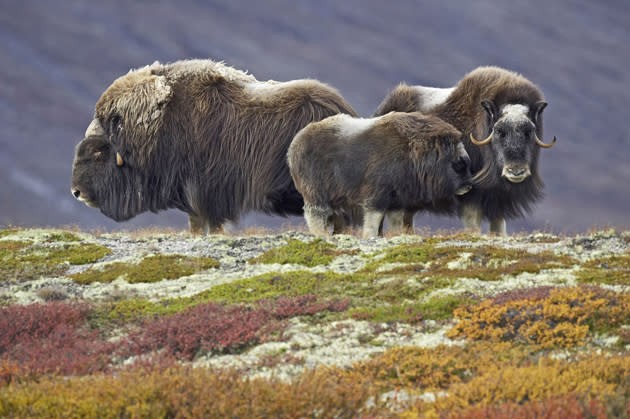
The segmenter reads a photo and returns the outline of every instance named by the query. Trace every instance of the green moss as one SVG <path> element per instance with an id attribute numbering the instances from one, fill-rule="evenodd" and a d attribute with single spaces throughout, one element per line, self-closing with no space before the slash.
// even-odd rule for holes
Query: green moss
<path id="1" fill-rule="evenodd" d="M 0 259 L 2 256 L 1 257 L 3 251 L 8 252 L 14 251 L 17 250 L 22 249 L 29 246 L 32 243 L 23 241 L 6 240 L 2 240 L 4 241 L 0 241 Z"/>
<path id="2" fill-rule="evenodd" d="M 267 298 L 276 298 L 282 296 L 296 296 L 310 294 L 316 294 L 320 296 L 333 294 L 337 290 L 341 291 L 348 283 L 353 281 L 352 276 L 332 273 L 314 273 L 306 271 L 297 271 L 288 273 L 271 273 L 218 285 L 191 298 L 198 302 L 223 301 L 232 303 L 239 302 L 249 302 Z"/>
<path id="3" fill-rule="evenodd" d="M 15 303 L 17 301 L 16 300 L 15 296 L 6 294 L 0 294 L 0 307 L 9 306 Z"/>
<path id="4" fill-rule="evenodd" d="M 0 230 L 0 238 L 15 234 L 16 233 L 20 230 L 14 229 L 6 229 L 4 230 Z"/>
<path id="5" fill-rule="evenodd" d="M 398 264 L 402 263 L 413 264 L 410 269 L 417 272 L 423 270 L 425 263 L 438 261 L 445 263 L 456 258 L 461 249 L 458 248 L 444 247 L 439 248 L 432 244 L 424 243 L 416 243 L 412 244 L 407 244 L 396 246 L 389 248 L 377 255 L 373 261 L 368 263 L 360 272 L 371 272 L 386 264 L 390 264 L 394 263 Z"/>
<path id="6" fill-rule="evenodd" d="M 406 254 L 404 248 L 392 255 L 388 255 L 383 259 L 388 260 L 407 262 L 415 262 L 389 270 L 389 274 L 406 275 L 414 275 L 420 277 L 436 277 L 452 279 L 465 277 L 488 281 L 497 281 L 504 275 L 517 275 L 525 272 L 538 273 L 543 269 L 562 268 L 570 268 L 579 262 L 569 256 L 556 255 L 552 252 L 533 253 L 519 249 L 506 249 L 489 246 L 472 248 L 454 247 L 434 247 L 426 245 L 424 250 L 418 249 L 410 249 Z M 468 259 L 457 266 L 449 268 L 448 264 L 457 260 L 464 253 L 470 253 Z"/>
<path id="7" fill-rule="evenodd" d="M 75 245 L 65 244 L 61 246 L 51 246 L 51 247 L 35 245 L 30 247 L 28 253 L 21 256 L 22 261 L 34 263 L 57 264 L 61 264 L 65 262 L 75 265 L 94 263 L 106 255 L 111 254 L 111 250 L 107 247 L 93 244 L 87 244 Z"/>
<path id="8" fill-rule="evenodd" d="M 163 305 L 139 298 L 130 298 L 114 302 L 108 302 L 102 303 L 91 311 L 89 317 L 90 325 L 94 328 L 100 330 L 105 330 L 113 326 L 120 326 L 156 315 L 161 314 L 167 314 L 170 312 Z"/>
<path id="9" fill-rule="evenodd" d="M 290 239 L 286 245 L 281 247 L 272 249 L 257 257 L 249 260 L 249 263 L 259 263 L 270 264 L 274 263 L 285 264 L 298 264 L 310 267 L 321 265 L 326 265 L 339 255 L 356 253 L 358 251 L 349 251 L 337 250 L 336 246 L 321 239 L 316 239 L 308 243 L 300 240 Z"/>
<path id="10" fill-rule="evenodd" d="M 411 277 L 398 277 L 394 276 L 377 279 L 371 282 L 368 288 L 363 290 L 362 296 L 369 297 L 379 303 L 384 302 L 390 304 L 394 304 L 407 301 L 415 301 L 423 297 L 427 292 L 446 287 L 452 284 L 452 280 L 436 277 L 417 278 Z"/>
<path id="11" fill-rule="evenodd" d="M 597 284 L 624 285 L 630 285 L 630 254 L 622 254 L 603 258 L 599 258 L 583 264 L 582 268 L 577 274 L 577 280 L 582 283 Z"/>
<path id="12" fill-rule="evenodd" d="M 76 242 L 80 241 L 79 237 L 71 233 L 67 232 L 55 232 L 50 234 L 46 240 L 46 242 Z"/>
<path id="13" fill-rule="evenodd" d="M 165 279 L 174 279 L 193 274 L 200 271 L 219 267 L 220 263 L 211 258 L 201 257 L 197 258 L 178 255 L 157 255 L 144 258 L 139 264 L 119 263 L 114 263 L 106 266 L 102 269 L 89 269 L 83 272 L 70 276 L 75 282 L 83 284 L 89 284 L 95 282 L 107 283 L 122 277 L 130 283 L 148 283 L 155 282 Z"/>
<path id="14" fill-rule="evenodd" d="M 23 281 L 37 279 L 42 276 L 62 275 L 68 268 L 68 264 L 79 264 L 94 263 L 112 251 L 106 247 L 92 244 L 65 244 L 58 246 L 31 245 L 26 242 L 2 241 L 0 245 L 0 280 Z"/>
<path id="15" fill-rule="evenodd" d="M 352 307 L 367 307 L 374 308 L 388 306 L 411 304 L 421 299 L 430 292 L 448 285 L 452 282 L 442 278 L 425 278 L 421 279 L 388 277 L 378 274 L 370 273 L 340 274 L 332 272 L 318 273 L 306 271 L 297 271 L 286 273 L 271 273 L 219 285 L 191 297 L 171 299 L 162 302 L 170 312 L 180 311 L 200 303 L 213 302 L 240 303 L 252 302 L 263 299 L 276 299 L 280 297 L 291 297 L 312 294 L 322 297 L 339 298 L 349 298 Z"/>
<path id="16" fill-rule="evenodd" d="M 562 239 L 556 236 L 554 236 L 545 234 L 543 235 L 535 235 L 531 237 L 528 241 L 532 243 L 544 243 L 548 244 L 557 243 L 561 241 Z"/>
<path id="17" fill-rule="evenodd" d="M 377 322 L 409 322 L 414 323 L 423 320 L 446 320 L 452 317 L 453 311 L 460 306 L 473 304 L 475 300 L 456 296 L 448 296 L 444 297 L 437 297 L 425 302 L 415 303 L 405 303 L 374 307 L 358 307 L 349 311 L 350 316 L 356 319 L 367 320 Z"/>
<path id="18" fill-rule="evenodd" d="M 479 242 L 485 240 L 483 237 L 477 234 L 473 234 L 464 232 L 457 233 L 440 236 L 427 237 L 424 241 L 427 244 L 433 245 L 450 241 L 462 241 L 466 242 L 473 243 Z"/>

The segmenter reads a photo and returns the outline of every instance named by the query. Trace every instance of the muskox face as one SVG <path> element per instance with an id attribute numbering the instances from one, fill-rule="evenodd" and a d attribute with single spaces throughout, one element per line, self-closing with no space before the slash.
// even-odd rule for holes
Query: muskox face
<path id="1" fill-rule="evenodd" d="M 499 171 L 501 177 L 512 183 L 520 183 L 527 179 L 532 173 L 533 168 L 537 163 L 539 152 L 539 147 L 550 148 L 556 141 L 555 136 L 551 144 L 543 144 L 539 137 L 542 133 L 542 112 L 547 105 L 547 102 L 538 102 L 531 107 L 521 104 L 505 104 L 499 108 L 491 101 L 485 99 L 482 103 L 488 118 L 488 126 L 491 127 L 490 133 L 484 141 L 477 141 L 471 133 L 470 139 L 473 143 L 480 146 L 485 146 L 489 144 L 492 151 L 492 164 Z"/>
<path id="2" fill-rule="evenodd" d="M 472 189 L 471 162 L 468 154 L 465 149 L 464 145 L 460 142 L 458 142 L 454 152 L 451 156 L 451 163 L 449 169 L 449 177 L 452 181 L 455 196 L 456 195 L 464 195 Z"/>
<path id="3" fill-rule="evenodd" d="M 472 189 L 473 185 L 471 171 L 471 161 L 462 142 L 452 137 L 442 137 L 436 139 L 436 149 L 423 154 L 423 158 L 419 162 L 417 174 L 426 191 L 425 199 L 440 207 L 447 207 L 455 203 L 456 196 L 464 195 Z"/>
<path id="4" fill-rule="evenodd" d="M 115 150 L 114 144 L 110 142 L 99 120 L 95 119 L 88 128 L 84 139 L 76 146 L 72 172 L 71 191 L 75 198 L 91 207 L 98 208 L 107 216 L 117 221 L 123 221 L 131 218 L 143 210 L 137 199 L 132 199 L 136 194 L 131 175 L 131 168 L 127 167 L 120 153 Z"/>

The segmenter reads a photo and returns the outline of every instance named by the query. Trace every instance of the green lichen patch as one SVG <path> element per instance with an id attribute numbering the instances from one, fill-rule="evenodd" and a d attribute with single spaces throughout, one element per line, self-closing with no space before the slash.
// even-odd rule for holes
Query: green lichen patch
<path id="1" fill-rule="evenodd" d="M 0 239 L 7 238 L 18 240 L 26 240 L 37 244 L 46 243 L 81 242 L 80 235 L 65 230 L 49 229 L 8 229 L 6 230 L 0 230 Z"/>
<path id="2" fill-rule="evenodd" d="M 624 254 L 602 258 L 598 258 L 590 261 L 582 265 L 582 269 L 577 274 L 577 280 L 582 283 L 618 285 L 630 285 L 630 254 Z"/>
<path id="3" fill-rule="evenodd" d="M 73 244 L 67 243 L 55 246 L 39 245 L 32 245 L 26 242 L 2 241 L 0 252 L 0 280 L 7 280 L 11 282 L 21 282 L 40 278 L 42 276 L 62 275 L 68 269 L 68 265 L 77 265 L 93 263 L 112 252 L 106 247 L 93 244 Z"/>
<path id="4" fill-rule="evenodd" d="M 289 239 L 287 245 L 272 249 L 266 252 L 260 256 L 249 260 L 249 263 L 261 263 L 270 264 L 274 263 L 285 264 L 298 264 L 310 267 L 321 265 L 327 265 L 336 257 L 343 254 L 353 254 L 358 251 L 344 250 L 338 250 L 336 246 L 321 239 L 317 239 L 307 243 L 300 240 L 293 239 Z"/>
<path id="5" fill-rule="evenodd" d="M 214 259 L 206 257 L 191 257 L 180 255 L 155 255 L 144 258 L 139 264 L 125 263 L 113 263 L 100 268 L 92 268 L 80 273 L 70 276 L 74 281 L 81 284 L 90 284 L 95 282 L 108 283 L 120 278 L 124 279 L 130 283 L 147 283 L 156 282 L 166 279 L 175 279 L 220 266 L 219 262 Z"/>

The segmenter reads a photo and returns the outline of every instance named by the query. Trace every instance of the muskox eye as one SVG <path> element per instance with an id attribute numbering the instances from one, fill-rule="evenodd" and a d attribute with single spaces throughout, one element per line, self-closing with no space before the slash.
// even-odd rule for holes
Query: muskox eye
<path id="1" fill-rule="evenodd" d="M 467 165 L 466 161 L 463 159 L 459 159 L 453 163 L 453 169 L 458 173 L 462 173 L 466 171 Z"/>
<path id="2" fill-rule="evenodd" d="M 521 128 L 521 132 L 524 136 L 528 136 L 532 134 L 533 129 L 531 126 L 527 125 L 526 125 Z"/>

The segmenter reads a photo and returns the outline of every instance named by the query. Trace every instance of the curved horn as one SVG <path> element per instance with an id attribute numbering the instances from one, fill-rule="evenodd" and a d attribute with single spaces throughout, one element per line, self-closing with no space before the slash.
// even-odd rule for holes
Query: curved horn
<path id="1" fill-rule="evenodd" d="M 473 144 L 480 146 L 486 145 L 490 143 L 492 139 L 493 133 L 492 131 L 487 138 L 481 141 L 476 140 L 473 135 L 474 134 L 470 133 L 470 139 Z"/>
<path id="2" fill-rule="evenodd" d="M 116 159 L 117 167 L 118 165 L 120 167 L 124 165 L 124 162 L 121 155 L 117 151 L 116 155 Z"/>
<path id="3" fill-rule="evenodd" d="M 542 148 L 550 148 L 554 145 L 556 141 L 556 138 L 555 135 L 551 143 L 547 144 L 543 143 L 538 137 L 536 134 L 535 139 L 536 144 Z"/>

